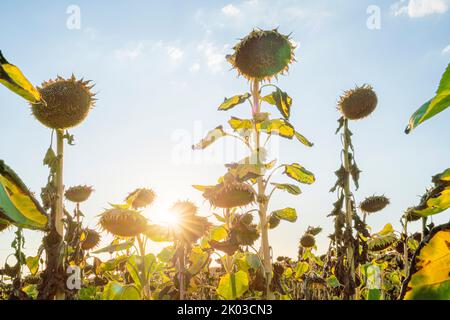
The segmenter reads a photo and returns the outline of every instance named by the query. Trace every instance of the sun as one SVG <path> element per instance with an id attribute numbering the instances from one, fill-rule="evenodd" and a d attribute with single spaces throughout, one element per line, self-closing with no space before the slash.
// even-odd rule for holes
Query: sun
<path id="1" fill-rule="evenodd" d="M 177 214 L 176 213 L 169 210 L 167 211 L 162 213 L 155 216 L 154 217 L 152 220 L 157 224 L 163 225 L 171 227 L 171 226 L 175 226 L 179 223 L 179 219 Z"/>

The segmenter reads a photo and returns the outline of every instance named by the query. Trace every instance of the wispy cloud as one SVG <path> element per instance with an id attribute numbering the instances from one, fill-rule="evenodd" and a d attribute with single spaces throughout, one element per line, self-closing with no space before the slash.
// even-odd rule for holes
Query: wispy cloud
<path id="1" fill-rule="evenodd" d="M 442 54 L 445 55 L 450 54 L 450 45 L 446 46 L 442 51 Z"/>
<path id="2" fill-rule="evenodd" d="M 173 46 L 167 46 L 166 48 L 168 56 L 173 63 L 178 63 L 182 60 L 184 55 L 184 51 L 181 49 L 177 47 Z"/>
<path id="3" fill-rule="evenodd" d="M 402 0 L 392 4 L 391 9 L 392 13 L 396 16 L 407 15 L 411 18 L 418 18 L 434 14 L 442 14 L 448 11 L 449 4 L 450 0 Z"/>
<path id="4" fill-rule="evenodd" d="M 233 17 L 238 16 L 240 14 L 240 10 L 232 4 L 229 4 L 222 8 L 222 13 L 226 15 L 226 16 Z"/>
<path id="5" fill-rule="evenodd" d="M 189 70 L 191 73 L 195 73 L 199 72 L 200 68 L 200 64 L 198 63 L 194 63 L 189 69 Z"/>
<path id="6" fill-rule="evenodd" d="M 228 45 L 221 46 L 217 45 L 213 42 L 205 41 L 197 46 L 198 52 L 204 57 L 206 66 L 208 70 L 214 73 L 220 72 L 224 70 L 226 60 L 225 58 L 226 52 L 227 47 L 228 49 Z"/>
<path id="7" fill-rule="evenodd" d="M 143 51 L 144 44 L 142 41 L 138 43 L 133 45 L 129 45 L 125 48 L 115 50 L 114 55 L 116 59 L 121 60 L 134 60 L 140 56 L 141 56 Z"/>

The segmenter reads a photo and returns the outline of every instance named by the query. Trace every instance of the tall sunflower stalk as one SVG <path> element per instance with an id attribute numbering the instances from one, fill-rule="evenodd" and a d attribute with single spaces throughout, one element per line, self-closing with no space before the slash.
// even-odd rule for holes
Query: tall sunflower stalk
<path id="1" fill-rule="evenodd" d="M 271 84 L 270 81 L 287 71 L 294 60 L 294 46 L 288 36 L 281 34 L 276 30 L 254 30 L 234 47 L 234 53 L 226 58 L 238 72 L 250 82 L 250 92 L 225 99 L 218 109 L 222 111 L 227 111 L 245 102 L 249 102 L 251 109 L 251 118 L 245 120 L 233 116 L 228 122 L 234 133 L 225 132 L 221 125 L 209 132 L 205 138 L 193 147 L 193 149 L 203 149 L 222 137 L 232 137 L 243 143 L 250 152 L 249 156 L 236 163 L 227 164 L 227 173 L 220 179 L 218 184 L 213 186 L 195 186 L 214 207 L 226 209 L 242 208 L 257 202 L 257 209 L 251 209 L 236 217 L 235 225 L 228 232 L 228 238 L 222 243 L 212 243 L 212 246 L 227 253 L 235 253 L 240 245 L 249 247 L 253 242 L 253 230 L 250 226 L 252 217 L 249 213 L 258 212 L 259 220 L 258 232 L 261 238 L 259 254 L 265 278 L 265 299 L 275 298 L 270 289 L 273 275 L 271 249 L 269 239 L 269 229 L 275 228 L 281 220 L 295 222 L 297 218 L 296 210 L 292 207 L 268 212 L 270 198 L 276 190 L 282 190 L 298 196 L 301 192 L 297 185 L 271 182 L 271 177 L 280 169 L 284 169 L 283 173 L 300 183 L 310 184 L 315 181 L 314 175 L 298 163 L 280 165 L 275 168 L 276 160 L 268 162 L 266 147 L 271 137 L 278 136 L 292 140 L 294 137 L 309 148 L 314 145 L 296 130 L 289 122 L 292 98 L 275 85 Z M 263 102 L 271 108 L 276 107 L 281 114 L 281 118 L 270 119 L 270 112 L 262 112 Z M 263 89 L 274 88 L 273 92 L 263 95 Z M 262 85 L 265 80 L 269 83 Z"/>

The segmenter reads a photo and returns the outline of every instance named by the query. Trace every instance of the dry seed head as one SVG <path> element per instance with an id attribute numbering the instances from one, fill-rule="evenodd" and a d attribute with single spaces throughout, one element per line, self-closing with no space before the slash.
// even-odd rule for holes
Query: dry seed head
<path id="1" fill-rule="evenodd" d="M 377 252 L 385 250 L 389 248 L 397 242 L 397 237 L 393 234 L 389 234 L 387 235 L 374 237 L 369 239 L 367 243 L 369 250 L 373 252 Z"/>
<path id="2" fill-rule="evenodd" d="M 182 216 L 192 216 L 197 214 L 198 208 L 195 204 L 190 201 L 177 201 L 172 207 L 171 211 L 175 212 L 177 215 Z"/>
<path id="3" fill-rule="evenodd" d="M 237 182 L 232 183 L 222 183 L 217 185 L 213 188 L 206 190 L 203 195 L 210 203 L 213 207 L 226 208 L 242 207 L 250 204 L 255 201 L 255 192 L 249 184 L 245 183 Z"/>
<path id="4" fill-rule="evenodd" d="M 90 250 L 96 247 L 100 242 L 101 237 L 99 233 L 95 230 L 87 228 L 83 230 L 84 235 L 85 233 L 85 238 L 83 242 L 81 244 L 81 248 L 86 251 Z"/>
<path id="5" fill-rule="evenodd" d="M 76 186 L 72 187 L 67 190 L 66 189 L 65 195 L 66 199 L 72 202 L 76 203 L 80 203 L 86 201 L 94 190 L 91 186 L 83 185 L 84 186 L 80 185 L 81 186 Z"/>
<path id="6" fill-rule="evenodd" d="M 362 119 L 370 115 L 375 109 L 377 105 L 378 101 L 377 96 L 373 89 L 371 85 L 363 85 L 363 86 L 352 89 L 344 92 L 344 95 L 341 96 L 338 104 L 340 112 L 344 115 L 344 117 L 350 120 L 357 120 Z"/>
<path id="7" fill-rule="evenodd" d="M 255 80 L 260 81 L 265 80 L 269 81 L 273 78 L 289 70 L 289 66 L 294 60 L 294 52 L 295 48 L 288 36 L 281 34 L 276 30 L 262 30 L 258 29 L 253 31 L 236 45 L 233 49 L 235 50 L 233 54 L 226 58 L 238 72 L 241 75 L 250 80 Z"/>
<path id="8" fill-rule="evenodd" d="M 50 80 L 42 84 L 42 87 L 37 88 L 43 98 L 44 102 L 33 104 L 31 110 L 36 119 L 46 126 L 53 129 L 65 129 L 73 127 L 83 122 L 88 115 L 95 103 L 95 95 L 91 91 L 93 85 L 90 85 L 90 81 L 77 80 L 72 74 L 72 77 L 67 79 L 58 76 L 55 80 Z"/>
<path id="9" fill-rule="evenodd" d="M 372 196 L 365 199 L 365 200 L 360 203 L 360 209 L 365 212 L 370 213 L 374 213 L 383 210 L 390 202 L 388 198 L 384 196 Z"/>
<path id="10" fill-rule="evenodd" d="M 144 188 L 139 188 L 129 194 L 125 200 L 128 204 L 130 204 L 132 208 L 137 209 L 146 207 L 152 204 L 156 196 L 155 192 L 153 190 Z"/>
<path id="11" fill-rule="evenodd" d="M 128 209 L 117 208 L 113 208 L 105 211 L 101 215 L 99 223 L 102 228 L 112 234 L 116 236 L 123 237 L 134 237 L 138 235 L 146 230 L 147 222 L 146 218 L 137 211 Z"/>
<path id="12" fill-rule="evenodd" d="M 305 248 L 312 248 L 315 244 L 315 237 L 310 234 L 306 233 L 301 237 L 300 242 L 301 246 Z"/>

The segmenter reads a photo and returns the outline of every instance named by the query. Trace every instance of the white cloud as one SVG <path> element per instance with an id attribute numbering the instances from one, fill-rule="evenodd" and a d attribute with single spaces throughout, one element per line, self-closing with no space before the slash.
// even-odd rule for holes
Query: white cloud
<path id="1" fill-rule="evenodd" d="M 240 10 L 232 4 L 229 4 L 222 8 L 222 13 L 226 15 L 227 16 L 231 17 L 235 17 L 239 15 L 240 14 Z"/>
<path id="2" fill-rule="evenodd" d="M 170 59 L 172 62 L 176 63 L 182 60 L 184 53 L 180 48 L 173 46 L 168 46 L 166 49 Z"/>
<path id="3" fill-rule="evenodd" d="M 201 43 L 197 48 L 199 52 L 203 55 L 206 61 L 206 65 L 209 70 L 214 73 L 218 72 L 223 71 L 224 65 L 226 61 L 225 56 L 226 55 L 225 51 L 227 47 L 226 45 L 222 48 L 216 45 L 212 42 L 206 42 Z"/>
<path id="4" fill-rule="evenodd" d="M 197 73 L 200 69 L 200 64 L 198 63 L 194 63 L 189 69 L 190 72 L 193 73 Z"/>
<path id="5" fill-rule="evenodd" d="M 115 50 L 114 55 L 117 59 L 122 60 L 134 60 L 140 56 L 142 55 L 144 44 L 143 42 L 140 42 L 136 45 L 132 46 L 132 48 L 128 48 Z"/>
<path id="6" fill-rule="evenodd" d="M 450 45 L 446 46 L 442 51 L 442 53 L 443 55 L 450 54 Z"/>
<path id="7" fill-rule="evenodd" d="M 411 18 L 417 18 L 422 17 L 433 14 L 440 14 L 444 13 L 448 10 L 449 4 L 449 0 L 402 0 L 397 2 L 391 6 L 391 10 L 395 16 L 406 14 Z"/>

